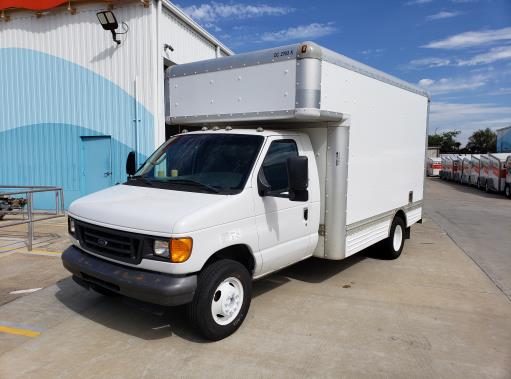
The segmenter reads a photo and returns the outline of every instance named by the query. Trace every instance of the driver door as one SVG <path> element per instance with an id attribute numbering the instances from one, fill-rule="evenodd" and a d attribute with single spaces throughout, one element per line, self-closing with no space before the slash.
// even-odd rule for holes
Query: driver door
<path id="1" fill-rule="evenodd" d="M 303 259 L 309 255 L 309 233 L 308 221 L 310 217 L 309 202 L 290 201 L 285 195 L 288 189 L 288 183 L 286 161 L 288 157 L 300 155 L 300 145 L 299 140 L 288 136 L 283 137 L 270 137 L 265 146 L 264 157 L 255 172 L 262 170 L 264 176 L 272 191 L 282 191 L 284 197 L 272 196 L 260 196 L 257 191 L 257 174 L 254 183 L 256 224 L 259 241 L 259 247 L 263 263 L 261 274 L 269 273 Z"/>

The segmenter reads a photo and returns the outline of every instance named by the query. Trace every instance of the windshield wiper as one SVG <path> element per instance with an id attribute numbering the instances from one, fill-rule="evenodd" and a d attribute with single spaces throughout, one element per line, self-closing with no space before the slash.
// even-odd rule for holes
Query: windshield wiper
<path id="1" fill-rule="evenodd" d="M 220 193 L 220 190 L 210 185 L 203 183 L 190 179 L 170 179 L 165 182 L 169 183 L 182 184 L 195 186 L 204 188 L 212 192 L 216 193 Z"/>
<path id="2" fill-rule="evenodd" d="M 133 180 L 137 180 L 141 181 L 151 187 L 154 187 L 153 183 L 149 180 L 143 176 L 138 175 L 136 176 L 132 176 L 128 179 Z"/>

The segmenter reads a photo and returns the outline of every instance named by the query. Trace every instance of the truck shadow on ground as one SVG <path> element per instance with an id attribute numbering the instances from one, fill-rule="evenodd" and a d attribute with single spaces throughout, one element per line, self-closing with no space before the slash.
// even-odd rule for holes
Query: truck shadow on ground
<path id="1" fill-rule="evenodd" d="M 210 341 L 203 339 L 195 329 L 189 324 L 185 306 L 173 307 L 165 307 L 138 301 L 121 296 L 113 297 L 106 297 L 78 286 L 70 277 L 57 282 L 58 290 L 55 296 L 64 306 L 83 317 L 107 328 L 145 340 L 155 340 L 177 336 L 188 341 L 198 343 L 209 343 Z M 321 283 L 341 273 L 353 265 L 367 259 L 373 250 L 367 249 L 360 253 L 341 261 L 331 261 L 314 258 L 305 260 L 253 283 L 253 297 L 270 296 L 272 291 L 294 280 L 315 284 Z"/>
<path id="2" fill-rule="evenodd" d="M 473 194 L 478 195 L 485 198 L 506 199 L 505 195 L 501 193 L 489 192 L 485 192 L 484 189 L 479 189 L 474 186 L 465 184 L 461 184 L 457 182 L 449 181 L 438 178 L 429 178 L 429 180 L 435 181 L 439 183 L 449 187 L 463 193 L 469 193 Z"/>

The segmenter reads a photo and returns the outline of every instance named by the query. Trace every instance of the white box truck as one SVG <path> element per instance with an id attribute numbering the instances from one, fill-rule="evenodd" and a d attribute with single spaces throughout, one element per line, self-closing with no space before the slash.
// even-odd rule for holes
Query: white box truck
<path id="1" fill-rule="evenodd" d="M 469 185 L 476 186 L 478 186 L 479 181 L 480 169 L 480 155 L 478 154 L 473 154 L 471 157 L 471 168 L 469 178 Z"/>
<path id="2" fill-rule="evenodd" d="M 468 184 L 471 170 L 471 157 L 469 156 L 464 156 L 462 157 L 461 166 L 460 183 L 463 184 Z"/>
<path id="3" fill-rule="evenodd" d="M 507 153 L 494 153 L 488 155 L 489 159 L 488 176 L 486 183 L 486 191 L 497 192 L 503 192 L 505 189 L 505 181 L 507 172 L 506 167 L 506 160 L 511 154 Z"/>
<path id="4" fill-rule="evenodd" d="M 479 158 L 480 160 L 480 172 L 478 184 L 477 183 L 477 188 L 482 189 L 487 189 L 487 181 L 489 174 L 489 158 L 488 154 L 481 154 Z"/>
<path id="5" fill-rule="evenodd" d="M 506 197 L 510 198 L 511 200 L 511 155 L 509 155 L 506 160 L 506 169 L 505 186 L 504 190 Z"/>
<path id="6" fill-rule="evenodd" d="M 150 302 L 166 305 L 188 304 L 189 317 L 205 337 L 216 341 L 233 333 L 244 320 L 250 305 L 252 281 L 312 256 L 339 261 L 377 243 L 381 255 L 392 260 L 400 255 L 412 225 L 422 220 L 424 169 L 429 102 L 428 94 L 421 89 L 310 42 L 171 67 L 165 75 L 170 98 L 168 122 L 197 131 L 181 133 L 170 138 L 135 172 L 134 153 L 127 160 L 128 182 L 87 196 L 72 203 L 69 209 L 69 230 L 73 245 L 64 252 L 61 260 L 80 285 L 103 292 L 113 292 Z M 368 170 L 391 162 L 394 176 L 383 170 Z"/>
<path id="7" fill-rule="evenodd" d="M 453 172 L 454 170 L 453 157 L 451 154 L 447 154 L 442 156 L 442 179 L 449 180 L 453 180 Z"/>
<path id="8" fill-rule="evenodd" d="M 433 177 L 434 176 L 439 176 L 440 172 L 442 168 L 442 159 L 439 157 L 428 157 L 427 160 L 427 176 Z"/>

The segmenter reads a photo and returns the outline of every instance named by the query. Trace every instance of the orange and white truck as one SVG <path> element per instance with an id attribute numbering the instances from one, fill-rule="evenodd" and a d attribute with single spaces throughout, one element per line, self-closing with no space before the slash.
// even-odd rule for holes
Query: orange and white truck
<path id="1" fill-rule="evenodd" d="M 488 192 L 504 192 L 505 188 L 506 175 L 507 173 L 506 162 L 507 158 L 511 155 L 511 153 L 494 153 L 488 155 L 488 177 L 486 181 L 485 190 Z"/>

